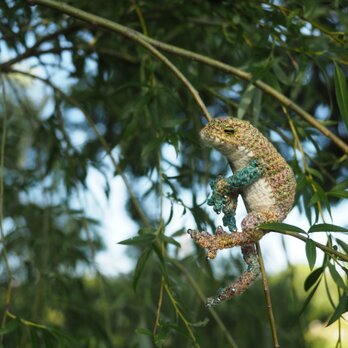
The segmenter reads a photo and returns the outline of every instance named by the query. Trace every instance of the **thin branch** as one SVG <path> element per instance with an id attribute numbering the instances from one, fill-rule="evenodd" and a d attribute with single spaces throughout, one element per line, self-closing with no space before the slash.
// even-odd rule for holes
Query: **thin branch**
<path id="1" fill-rule="evenodd" d="M 155 47 L 170 53 L 203 63 L 226 73 L 231 74 L 239 78 L 252 83 L 257 87 L 277 100 L 282 104 L 296 113 L 307 122 L 327 137 L 331 139 L 334 143 L 346 153 L 348 153 L 348 145 L 341 139 L 333 133 L 319 121 L 291 100 L 269 85 L 259 80 L 254 81 L 252 75 L 242 70 L 208 57 L 174 46 L 162 42 L 148 37 L 132 29 L 98 16 L 89 13 L 63 3 L 50 0 L 27 0 L 29 3 L 42 5 L 59 11 L 68 15 L 89 23 L 98 27 L 118 33 L 132 40 L 137 42 L 145 47 L 144 43 L 150 44 L 153 51 Z"/>
<path id="2" fill-rule="evenodd" d="M 194 290 L 195 290 L 199 297 L 202 302 L 206 302 L 206 297 L 202 291 L 200 287 L 187 269 L 180 262 L 175 259 L 171 258 L 170 261 L 174 265 L 183 273 Z M 218 325 L 221 331 L 226 337 L 229 343 L 232 348 L 238 348 L 237 344 L 234 340 L 230 334 L 228 330 L 219 316 L 216 311 L 213 307 L 208 307 L 208 309 L 211 314 Z"/>
<path id="3" fill-rule="evenodd" d="M 9 263 L 8 255 L 5 237 L 3 226 L 3 215 L 4 193 L 4 176 L 5 168 L 4 161 L 5 157 L 6 137 L 8 115 L 7 108 L 6 88 L 5 83 L 3 76 L 1 76 L 2 91 L 3 97 L 3 116 L 2 127 L 0 155 L 0 233 L 2 248 L 2 252 L 7 273 L 7 285 L 5 303 L 5 310 L 2 319 L 1 324 L 1 328 L 5 327 L 7 315 L 6 314 L 9 309 L 11 304 L 12 282 L 13 275 L 11 267 Z M 2 342 L 3 334 L 0 339 L 0 346 Z"/>
<path id="4" fill-rule="evenodd" d="M 36 3 L 53 8 L 77 18 L 79 18 L 96 26 L 107 29 L 110 29 L 119 33 L 141 45 L 168 67 L 174 74 L 186 87 L 192 95 L 197 104 L 200 108 L 204 116 L 208 121 L 212 118 L 209 112 L 197 91 L 188 80 L 173 63 L 172 63 L 147 40 L 145 35 L 143 35 L 134 30 L 115 23 L 97 16 L 92 15 L 88 13 L 62 3 L 58 3 L 50 0 L 34 1 L 28 0 L 29 3 Z"/>
<path id="5" fill-rule="evenodd" d="M 348 255 L 342 253 L 332 248 L 322 244 L 313 240 L 314 243 L 316 247 L 320 249 L 324 252 L 331 255 L 331 256 L 335 256 L 339 258 L 343 261 L 344 261 L 348 262 Z M 308 239 L 309 238 L 298 233 L 289 231 L 271 231 L 273 232 L 280 233 L 282 234 L 291 236 L 301 240 L 306 243 Z"/>
<path id="6" fill-rule="evenodd" d="M 271 329 L 274 346 L 274 348 L 278 348 L 280 347 L 277 334 L 276 328 L 276 324 L 273 312 L 272 304 L 271 299 L 270 292 L 266 275 L 266 272 L 263 259 L 260 244 L 256 242 L 256 246 L 258 255 L 258 259 L 260 266 L 262 278 L 262 281 L 265 297 L 267 307 L 267 311 L 270 325 Z"/>

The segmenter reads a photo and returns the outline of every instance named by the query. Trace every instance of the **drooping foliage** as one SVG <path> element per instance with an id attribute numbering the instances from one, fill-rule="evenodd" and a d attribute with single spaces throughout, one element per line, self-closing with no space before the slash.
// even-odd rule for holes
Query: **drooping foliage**
<path id="1" fill-rule="evenodd" d="M 221 284 L 240 274 L 243 265 L 235 253 L 221 260 L 216 273 L 204 259 L 204 252 L 185 253 L 184 243 L 185 221 L 213 229 L 217 220 L 204 203 L 210 179 L 229 170 L 224 158 L 200 144 L 198 132 L 206 121 L 190 90 L 162 59 L 155 56 L 139 40 L 155 47 L 190 81 L 213 116 L 232 115 L 249 120 L 269 138 L 293 167 L 298 182 L 296 205 L 312 226 L 307 232 L 294 223 L 269 226 L 272 230 L 303 240 L 311 274 L 302 274 L 302 284 L 292 266 L 270 284 L 280 344 L 287 347 L 317 346 L 309 328 L 311 320 L 339 324 L 334 337 L 343 348 L 340 333 L 348 303 L 347 269 L 343 261 L 348 261 L 347 226 L 338 226 L 326 215 L 348 198 L 347 187 L 348 93 L 347 84 L 348 6 L 345 2 L 307 1 L 157 1 L 45 1 L 3 0 L 0 4 L 0 59 L 1 87 L 0 117 L 1 147 L 0 151 L 1 285 L 1 342 L 4 347 L 115 347 L 270 346 L 272 341 L 261 284 L 257 285 L 242 297 L 215 310 L 204 309 L 205 294 L 213 294 Z M 110 186 L 113 178 L 121 178 L 127 191 L 126 211 L 138 228 L 137 234 L 120 243 L 129 246 L 135 265 L 131 274 L 108 278 L 96 263 L 96 256 L 103 248 L 103 217 L 93 215 L 85 197 L 92 190 L 88 179 L 93 170 L 105 178 L 103 189 L 106 197 L 117 197 Z M 120 30 L 106 30 L 92 15 L 120 24 Z M 330 300 L 319 313 L 312 304 L 319 294 Z M 85 20 L 68 12 L 65 3 L 88 13 Z M 326 232 L 326 243 L 315 243 L 316 232 Z M 320 248 L 325 254 L 323 261 L 316 261 Z M 114 234 L 126 228 L 121 220 Z"/>

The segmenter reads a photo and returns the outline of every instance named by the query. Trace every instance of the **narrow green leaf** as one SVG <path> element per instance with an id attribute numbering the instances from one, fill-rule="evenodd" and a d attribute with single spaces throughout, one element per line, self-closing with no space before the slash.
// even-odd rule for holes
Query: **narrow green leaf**
<path id="1" fill-rule="evenodd" d="M 173 203 L 172 201 L 170 202 L 171 206 L 169 216 L 165 224 L 166 227 L 171 221 L 173 217 L 173 211 L 174 211 L 173 207 Z"/>
<path id="2" fill-rule="evenodd" d="M 285 85 L 289 85 L 291 82 L 289 78 L 285 73 L 278 63 L 274 60 L 273 66 L 272 67 L 275 74 L 275 75 L 279 81 Z"/>
<path id="3" fill-rule="evenodd" d="M 259 227 L 264 230 L 277 231 L 281 232 L 285 232 L 289 231 L 291 232 L 302 233 L 306 234 L 306 233 L 303 229 L 299 228 L 299 227 L 284 223 L 264 223 L 266 224 L 261 224 Z"/>
<path id="4" fill-rule="evenodd" d="M 36 328 L 30 328 L 30 334 L 32 347 L 39 347 L 40 345 L 39 341 L 39 339 L 40 341 L 39 336 L 36 331 Z"/>
<path id="5" fill-rule="evenodd" d="M 174 232 L 171 236 L 172 237 L 178 237 L 183 235 L 186 234 L 186 230 L 183 228 L 180 229 Z"/>
<path id="6" fill-rule="evenodd" d="M 255 89 L 254 85 L 250 84 L 245 90 L 241 97 L 237 112 L 237 117 L 242 119 L 251 103 L 254 93 Z"/>
<path id="7" fill-rule="evenodd" d="M 342 248 L 347 255 L 348 255 L 348 244 L 347 244 L 343 241 L 337 238 L 336 237 L 336 241 L 338 245 Z"/>
<path id="8" fill-rule="evenodd" d="M 153 335 L 152 331 L 149 330 L 144 328 L 138 328 L 134 331 L 138 334 L 147 335 L 147 336 L 151 336 Z"/>
<path id="9" fill-rule="evenodd" d="M 133 289 L 136 290 L 137 285 L 141 275 L 145 267 L 147 261 L 152 251 L 153 250 L 149 248 L 143 251 L 143 252 L 140 256 L 137 262 L 134 273 L 133 282 Z"/>
<path id="10" fill-rule="evenodd" d="M 163 240 L 168 243 L 173 245 L 179 248 L 181 247 L 180 243 L 175 240 L 174 238 L 167 236 L 163 235 Z"/>
<path id="11" fill-rule="evenodd" d="M 316 177 L 322 182 L 324 181 L 324 177 L 323 176 L 319 171 L 313 168 L 308 168 L 307 171 L 311 174 Z"/>
<path id="12" fill-rule="evenodd" d="M 341 317 L 341 315 L 348 311 L 348 295 L 345 293 L 344 292 L 340 298 L 338 305 L 335 310 L 328 322 L 326 326 L 329 326 Z"/>
<path id="13" fill-rule="evenodd" d="M 347 291 L 347 287 L 343 279 L 336 269 L 334 265 L 332 265 L 329 261 L 328 263 L 328 267 L 331 275 L 337 286 L 341 288 L 346 291 Z"/>
<path id="14" fill-rule="evenodd" d="M 345 76 L 343 72 L 337 64 L 335 64 L 334 82 L 335 86 L 335 91 L 337 103 L 343 120 L 346 126 L 346 127 L 348 131 L 348 92 L 346 80 Z"/>
<path id="15" fill-rule="evenodd" d="M 157 237 L 153 234 L 145 234 L 143 235 L 135 236 L 135 237 L 124 240 L 120 242 L 118 242 L 118 244 L 127 245 L 144 245 L 152 243 L 155 239 Z"/>
<path id="16" fill-rule="evenodd" d="M 322 223 L 320 224 L 316 224 L 310 227 L 310 228 L 308 231 L 308 233 L 313 232 L 348 232 L 348 228 L 343 227 L 331 224 Z"/>
<path id="17" fill-rule="evenodd" d="M 307 258 L 310 269 L 312 270 L 315 264 L 316 258 L 316 247 L 314 242 L 312 239 L 308 238 L 306 242 L 306 248 L 305 246 L 306 254 Z"/>
<path id="18" fill-rule="evenodd" d="M 307 277 L 304 283 L 304 287 L 305 291 L 308 291 L 316 282 L 323 273 L 324 269 L 324 267 L 319 267 L 310 273 Z"/>
<path id="19" fill-rule="evenodd" d="M 252 110 L 253 120 L 258 122 L 261 111 L 261 109 L 262 95 L 263 95 L 261 90 L 256 88 L 253 100 Z"/>
<path id="20" fill-rule="evenodd" d="M 303 315 L 301 314 L 303 313 L 310 302 L 316 291 L 320 283 L 321 282 L 317 282 L 317 283 L 309 294 L 304 302 L 302 307 L 299 313 L 299 316 Z"/>
<path id="21" fill-rule="evenodd" d="M 327 195 L 336 196 L 334 197 L 343 198 L 348 198 L 348 191 L 331 191 L 327 192 Z"/>
<path id="22" fill-rule="evenodd" d="M 4 327 L 0 328 L 0 336 L 8 334 L 16 330 L 18 327 L 20 323 L 19 320 L 11 320 L 7 322 L 7 323 Z"/>
<path id="23" fill-rule="evenodd" d="M 348 188 L 348 180 L 343 180 L 345 181 L 342 181 L 333 186 L 330 191 L 343 191 Z"/>

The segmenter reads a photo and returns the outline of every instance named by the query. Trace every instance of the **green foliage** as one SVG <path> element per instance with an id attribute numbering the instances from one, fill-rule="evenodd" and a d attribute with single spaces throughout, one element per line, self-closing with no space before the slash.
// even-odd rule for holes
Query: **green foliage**
<path id="1" fill-rule="evenodd" d="M 189 227 L 215 229 L 216 223 L 205 203 L 209 180 L 228 170 L 226 161 L 200 143 L 198 133 L 204 121 L 200 110 L 186 86 L 160 61 L 133 40 L 127 40 L 118 33 L 103 30 L 92 21 L 84 22 L 62 14 L 61 2 L 56 10 L 22 0 L 0 1 L 1 94 L 0 109 L 0 221 L 1 225 L 0 300 L 1 317 L 0 345 L 7 347 L 188 347 L 196 346 L 267 347 L 272 345 L 261 284 L 257 284 L 243 296 L 212 311 L 204 307 L 205 296 L 214 294 L 217 288 L 239 275 L 242 270 L 242 261 L 233 254 L 216 262 L 216 268 L 205 262 L 203 250 L 187 255 L 183 233 Z M 157 47 L 192 83 L 213 116 L 228 114 L 251 120 L 275 145 L 292 166 L 297 178 L 296 206 L 312 225 L 307 231 L 293 223 L 264 224 L 262 228 L 303 240 L 310 270 L 296 270 L 290 265 L 285 272 L 271 278 L 273 305 L 281 347 L 316 347 L 335 343 L 312 335 L 313 321 L 319 322 L 321 330 L 345 330 L 343 317 L 347 311 L 347 228 L 324 217 L 348 198 L 347 155 L 330 134 L 347 144 L 348 136 L 347 75 L 348 7 L 342 2 L 313 1 L 249 2 L 124 0 L 98 2 L 79 0 L 65 2 L 90 13 L 124 25 L 130 34 L 133 30 L 172 46 L 166 49 Z M 111 197 L 113 176 L 121 179 L 127 191 L 126 209 L 136 228 L 137 234 L 118 243 L 128 246 L 134 260 L 134 270 L 129 274 L 107 277 L 96 263 L 96 257 L 102 248 L 103 216 L 92 214 L 85 196 L 91 189 L 88 179 L 91 171 L 97 171 L 105 179 L 103 189 L 107 198 Z M 302 117 L 299 108 L 313 116 L 314 124 Z M 211 58 L 210 62 L 197 61 L 194 52 Z M 319 233 L 327 238 L 324 245 L 315 241 Z M 189 216 L 195 226 L 183 224 Z M 189 50 L 189 55 L 184 56 L 178 47 Z M 225 69 L 221 62 L 229 64 L 234 72 Z M 341 335 L 337 334 L 339 347 L 343 347 Z M 268 85 L 261 89 L 258 79 Z M 126 228 L 121 220 L 117 229 Z M 284 95 L 292 100 L 284 103 Z"/>

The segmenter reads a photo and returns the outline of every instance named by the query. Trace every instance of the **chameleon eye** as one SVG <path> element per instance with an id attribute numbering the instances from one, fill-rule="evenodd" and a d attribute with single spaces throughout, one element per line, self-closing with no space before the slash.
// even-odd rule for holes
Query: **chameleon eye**
<path id="1" fill-rule="evenodd" d="M 225 133 L 229 134 L 233 134 L 235 132 L 234 128 L 230 127 L 226 127 L 224 130 Z"/>

